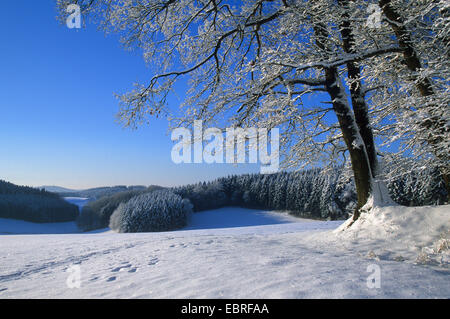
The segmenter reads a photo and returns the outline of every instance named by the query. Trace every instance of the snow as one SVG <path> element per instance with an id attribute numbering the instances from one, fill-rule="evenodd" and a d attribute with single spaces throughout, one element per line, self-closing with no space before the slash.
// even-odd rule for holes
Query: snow
<path id="1" fill-rule="evenodd" d="M 347 249 L 356 248 L 363 251 L 372 258 L 376 259 L 397 260 L 402 260 L 417 263 L 424 263 L 433 264 L 450 269 L 450 205 L 415 207 L 407 207 L 396 205 L 390 206 L 375 206 L 367 212 L 362 213 L 360 217 L 351 227 L 347 229 L 348 222 L 345 223 L 334 232 Z"/>
<path id="2" fill-rule="evenodd" d="M 442 264 L 413 263 L 414 254 L 436 242 L 441 232 L 449 228 L 448 214 L 450 205 L 437 207 L 408 208 L 404 207 L 374 207 L 349 229 L 343 231 L 342 221 L 330 221 L 292 220 L 292 216 L 238 208 L 226 208 L 194 215 L 189 226 L 181 231 L 150 233 L 120 234 L 112 232 L 48 235 L 0 235 L 0 298 L 448 298 L 450 294 L 450 279 L 448 267 Z M 67 281 L 75 265 L 80 272 L 80 288 L 68 288 Z M 367 283 L 374 266 L 380 268 L 380 288 L 371 288 Z M 405 260 L 381 254 L 380 250 L 398 250 Z M 237 220 L 245 216 L 240 226 Z M 269 224 L 271 216 L 275 219 Z"/>
<path id="3" fill-rule="evenodd" d="M 381 207 L 388 206 L 393 207 L 398 206 L 392 199 L 389 194 L 389 191 L 386 185 L 383 181 L 376 180 L 372 180 L 372 187 L 373 191 L 371 196 L 366 204 L 363 208 L 364 209 L 368 211 L 373 207 Z"/>
<path id="4" fill-rule="evenodd" d="M 185 229 L 194 229 L 225 228 L 264 225 L 282 224 L 303 221 L 313 221 L 306 219 L 300 219 L 286 213 L 261 211 L 259 210 L 249 209 L 234 207 L 226 207 L 224 208 L 218 209 L 205 212 L 201 212 L 193 214 L 189 223 L 189 226 Z"/>

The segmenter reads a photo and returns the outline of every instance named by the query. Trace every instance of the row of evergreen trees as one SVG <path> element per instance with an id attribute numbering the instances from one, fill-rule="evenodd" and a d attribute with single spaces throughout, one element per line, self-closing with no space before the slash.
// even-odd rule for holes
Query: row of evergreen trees
<path id="1" fill-rule="evenodd" d="M 338 219 L 347 218 L 354 210 L 356 206 L 356 194 L 354 184 L 342 168 L 338 167 L 325 171 L 319 168 L 295 172 L 282 172 L 268 175 L 256 174 L 236 175 L 218 179 L 211 182 L 205 182 L 174 188 L 175 193 L 190 200 L 194 206 L 194 211 L 200 211 L 232 205 L 250 208 L 277 210 L 287 210 L 296 215 L 304 217 L 323 219 Z M 417 206 L 443 204 L 446 200 L 446 191 L 442 180 L 438 173 L 433 171 L 414 173 L 386 183 L 394 201 L 407 206 Z"/>
<path id="2" fill-rule="evenodd" d="M 23 186 L 18 186 L 8 182 L 0 180 L 0 218 L 5 218 L 18 219 L 33 222 L 43 223 L 52 222 L 63 222 L 74 221 L 77 217 L 79 213 L 78 206 L 69 203 L 55 194 L 39 189 Z"/>
<path id="3" fill-rule="evenodd" d="M 352 185 L 349 181 L 345 182 L 340 180 L 342 170 L 335 168 L 322 175 L 321 169 L 314 169 L 295 172 L 282 172 L 274 174 L 254 174 L 236 175 L 218 179 L 214 181 L 195 184 L 174 188 L 174 192 L 191 201 L 195 211 L 199 211 L 227 206 L 239 206 L 249 208 L 277 210 L 286 210 L 298 216 L 322 219 L 333 219 L 346 218 L 354 208 L 356 196 Z"/>

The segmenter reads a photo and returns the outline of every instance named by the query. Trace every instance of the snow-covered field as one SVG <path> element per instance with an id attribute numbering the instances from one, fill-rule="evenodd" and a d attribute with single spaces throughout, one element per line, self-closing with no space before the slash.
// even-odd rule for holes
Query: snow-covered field
<path id="1" fill-rule="evenodd" d="M 351 232 L 335 230 L 343 223 L 338 221 L 328 222 L 297 219 L 284 214 L 235 208 L 228 208 L 195 214 L 187 228 L 180 231 L 157 233 L 119 234 L 106 230 L 94 233 L 25 235 L 0 235 L 0 298 L 391 298 L 450 298 L 450 274 L 445 240 L 448 235 L 450 206 L 437 207 L 405 208 L 378 208 L 375 217 L 364 216 Z M 398 232 L 398 227 L 408 225 L 413 222 L 416 233 L 408 235 L 407 229 Z M 377 225 L 367 236 L 361 235 L 369 225 Z M 0 220 L 0 227 L 5 228 L 4 220 Z M 80 286 L 76 287 L 78 277 Z"/>

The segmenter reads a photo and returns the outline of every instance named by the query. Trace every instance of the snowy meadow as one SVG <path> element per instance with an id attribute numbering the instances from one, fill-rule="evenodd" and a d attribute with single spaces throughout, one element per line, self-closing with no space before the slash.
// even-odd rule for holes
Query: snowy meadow
<path id="1" fill-rule="evenodd" d="M 322 221 L 303 219 L 284 213 L 230 207 L 196 213 L 191 217 L 188 226 L 177 231 L 148 233 L 122 234 L 105 229 L 84 233 L 76 233 L 64 223 L 45 225 L 15 222 L 13 227 L 4 219 L 0 220 L 0 229 L 14 229 L 17 234 L 1 235 L 0 248 L 3 253 L 0 258 L 0 298 L 448 298 L 450 294 L 449 257 L 448 246 L 449 205 L 435 207 L 408 208 L 397 206 L 378 208 L 376 216 L 363 216 L 352 232 L 342 232 L 343 221 Z"/>

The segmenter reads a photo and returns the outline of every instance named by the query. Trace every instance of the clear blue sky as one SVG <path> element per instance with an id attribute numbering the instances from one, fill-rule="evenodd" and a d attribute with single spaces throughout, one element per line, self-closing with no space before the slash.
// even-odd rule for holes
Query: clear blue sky
<path id="1" fill-rule="evenodd" d="M 110 35 L 106 37 L 93 26 L 77 30 L 69 29 L 57 21 L 53 0 L 16 0 L 2 2 L 0 13 L 1 46 L 0 57 L 0 178 L 17 184 L 34 186 L 55 185 L 79 189 L 100 186 L 123 185 L 145 185 L 156 184 L 168 186 L 213 179 L 220 176 L 260 171 L 257 165 L 243 164 L 237 167 L 225 164 L 173 164 L 170 155 L 173 144 L 168 133 L 166 119 L 152 119 L 151 125 L 141 127 L 135 131 L 123 128 L 114 120 L 119 105 L 113 94 L 128 92 L 134 82 L 148 80 L 152 74 L 146 67 L 139 53 L 126 51 L 121 48 L 117 37 Z M 168 103 L 176 109 L 180 101 L 173 97 Z"/>

